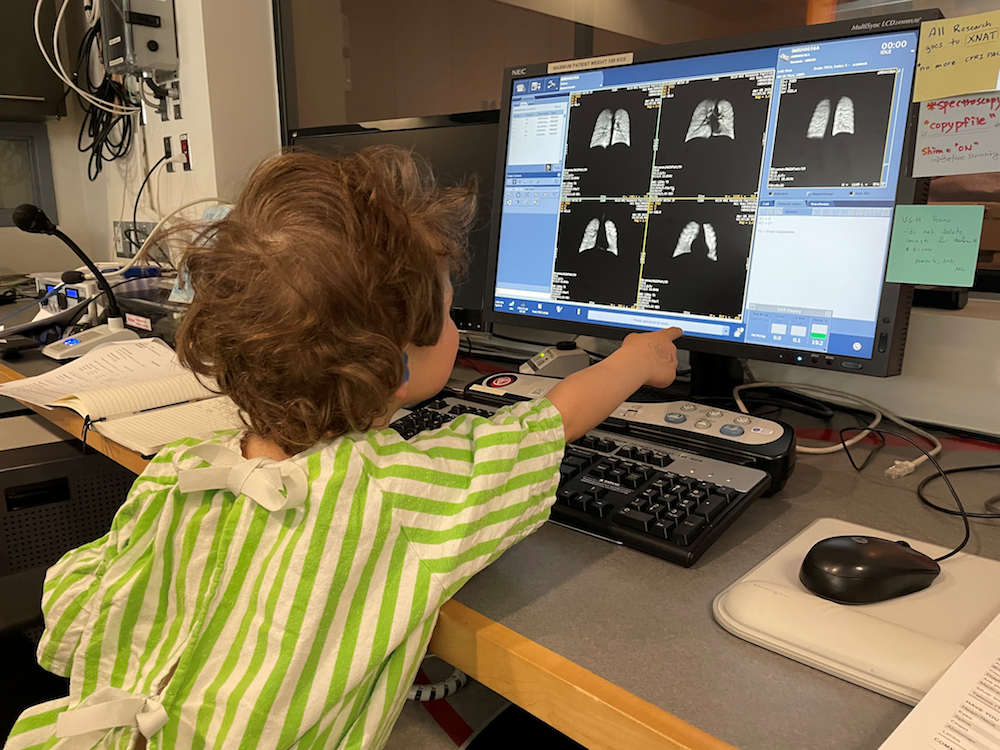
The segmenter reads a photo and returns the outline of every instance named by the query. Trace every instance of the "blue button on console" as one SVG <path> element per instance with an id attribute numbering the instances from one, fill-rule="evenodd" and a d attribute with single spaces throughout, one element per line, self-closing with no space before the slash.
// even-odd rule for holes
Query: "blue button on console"
<path id="1" fill-rule="evenodd" d="M 672 412 L 665 415 L 664 420 L 668 423 L 677 424 L 681 424 L 687 421 L 687 417 L 680 413 L 676 412 Z"/>
<path id="2" fill-rule="evenodd" d="M 741 426 L 734 424 L 723 424 L 720 429 L 721 434 L 732 437 L 738 437 L 744 434 L 744 430 Z"/>

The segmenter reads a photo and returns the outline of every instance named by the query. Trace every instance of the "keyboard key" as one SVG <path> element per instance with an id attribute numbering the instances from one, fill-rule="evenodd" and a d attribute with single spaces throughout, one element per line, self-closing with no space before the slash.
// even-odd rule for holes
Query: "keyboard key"
<path id="1" fill-rule="evenodd" d="M 577 494 L 576 491 L 565 488 L 559 489 L 556 494 L 556 502 L 563 505 L 569 505 L 572 498 Z"/>
<path id="2" fill-rule="evenodd" d="M 570 502 L 570 507 L 574 508 L 581 511 L 586 511 L 589 504 L 595 498 L 589 493 L 579 493 L 574 495 Z"/>
<path id="3" fill-rule="evenodd" d="M 630 502 L 628 507 L 630 507 L 638 511 L 645 512 L 648 506 L 651 504 L 649 500 L 640 497 L 635 499 Z"/>
<path id="4" fill-rule="evenodd" d="M 641 497 L 650 502 L 659 500 L 660 496 L 660 492 L 654 488 L 649 488 L 640 492 L 640 497 Z"/>
<path id="5" fill-rule="evenodd" d="M 695 500 L 689 497 L 678 501 L 671 507 L 681 510 L 688 515 L 700 504 Z"/>
<path id="6" fill-rule="evenodd" d="M 579 445 L 585 448 L 595 448 L 598 442 L 598 438 L 590 435 L 586 435 L 574 442 Z"/>
<path id="7" fill-rule="evenodd" d="M 622 458 L 629 459 L 634 458 L 634 449 L 629 446 L 624 446 L 619 449 L 616 455 Z"/>
<path id="8" fill-rule="evenodd" d="M 649 463 L 662 467 L 669 465 L 673 460 L 670 456 L 657 452 L 653 452 L 650 457 Z"/>
<path id="9" fill-rule="evenodd" d="M 642 461 L 648 463 L 652 455 L 652 451 L 639 447 L 635 447 L 632 452 L 632 457 L 636 460 Z"/>
<path id="10" fill-rule="evenodd" d="M 604 518 L 610 515 L 614 510 L 614 505 L 609 501 L 601 499 L 595 499 L 587 506 L 587 512 L 600 518 Z"/>
<path id="11" fill-rule="evenodd" d="M 608 472 L 606 476 L 608 480 L 613 482 L 620 483 L 622 478 L 628 474 L 627 470 L 620 468 L 615 468 Z"/>
<path id="12" fill-rule="evenodd" d="M 630 487 L 635 488 L 637 487 L 645 481 L 645 477 L 641 474 L 633 471 L 625 475 L 622 479 L 622 483 Z"/>
<path id="13" fill-rule="evenodd" d="M 682 546 L 688 546 L 693 543 L 706 527 L 708 523 L 704 517 L 697 515 L 693 515 L 681 521 L 670 535 L 670 540 Z"/>
<path id="14" fill-rule="evenodd" d="M 613 469 L 611 464 L 605 461 L 601 461 L 593 466 L 591 473 L 598 476 L 603 476 Z"/>
<path id="15" fill-rule="evenodd" d="M 710 522 L 719 517 L 728 506 L 726 500 L 721 496 L 713 495 L 700 504 L 695 508 L 694 513 L 699 516 L 703 516 Z"/>
<path id="16" fill-rule="evenodd" d="M 652 502 L 645 508 L 645 512 L 659 519 L 669 510 L 666 504 L 658 502 Z"/>
<path id="17" fill-rule="evenodd" d="M 657 521 L 654 517 L 648 514 L 626 507 L 613 518 L 614 521 L 627 527 L 646 532 Z"/>
<path id="18" fill-rule="evenodd" d="M 660 538 L 668 539 L 675 526 L 674 522 L 666 519 L 661 519 L 655 523 L 650 527 L 649 532 Z"/>
<path id="19" fill-rule="evenodd" d="M 618 447 L 617 443 L 611 440 L 607 439 L 599 439 L 596 447 L 598 451 L 605 452 L 610 452 L 614 450 Z"/>
<path id="20" fill-rule="evenodd" d="M 737 490 L 731 487 L 718 486 L 712 493 L 718 495 L 725 497 L 729 503 L 736 499 L 739 494 Z"/>
<path id="21" fill-rule="evenodd" d="M 686 512 L 677 508 L 671 508 L 662 516 L 662 520 L 670 521 L 676 525 L 685 520 L 687 516 Z"/>
<path id="22" fill-rule="evenodd" d="M 597 487 L 591 486 L 590 492 L 598 499 L 602 499 L 608 494 L 609 490 L 606 488 L 601 487 Z"/>
<path id="23" fill-rule="evenodd" d="M 560 467 L 560 484 L 571 479 L 581 470 L 577 467 L 563 463 Z"/>
<path id="24" fill-rule="evenodd" d="M 689 491 L 686 499 L 699 503 L 707 499 L 708 493 L 703 490 L 699 489 L 693 489 Z"/>

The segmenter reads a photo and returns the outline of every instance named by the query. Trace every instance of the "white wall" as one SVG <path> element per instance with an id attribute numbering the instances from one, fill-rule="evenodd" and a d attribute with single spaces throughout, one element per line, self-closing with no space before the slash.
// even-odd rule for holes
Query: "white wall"
<path id="1" fill-rule="evenodd" d="M 908 418 L 996 435 L 1000 433 L 1000 300 L 971 300 L 965 310 L 955 312 L 914 308 L 911 314 L 902 375 L 890 378 L 877 378 L 773 363 L 753 362 L 752 368 L 757 379 L 816 384 L 865 397 Z"/>

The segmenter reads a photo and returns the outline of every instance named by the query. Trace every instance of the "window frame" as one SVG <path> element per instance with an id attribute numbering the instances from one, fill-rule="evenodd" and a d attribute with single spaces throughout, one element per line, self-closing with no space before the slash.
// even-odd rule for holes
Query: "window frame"
<path id="1" fill-rule="evenodd" d="M 41 208 L 54 223 L 58 223 L 56 200 L 47 128 L 44 123 L 8 122 L 0 122 L 0 140 L 27 140 L 30 161 L 33 203 Z M 0 208 L 0 227 L 15 227 L 13 220 L 13 208 Z"/>

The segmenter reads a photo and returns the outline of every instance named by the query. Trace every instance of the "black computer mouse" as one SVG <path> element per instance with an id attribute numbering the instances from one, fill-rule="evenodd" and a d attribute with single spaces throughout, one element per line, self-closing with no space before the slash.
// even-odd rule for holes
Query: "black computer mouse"
<path id="1" fill-rule="evenodd" d="M 819 541 L 809 551 L 802 562 L 799 577 L 804 586 L 821 597 L 843 604 L 864 604 L 888 600 L 921 590 L 929 586 L 940 572 L 939 564 L 927 556 L 913 549 L 905 542 L 866 536 L 838 536 Z"/>

